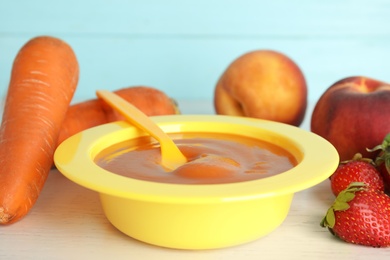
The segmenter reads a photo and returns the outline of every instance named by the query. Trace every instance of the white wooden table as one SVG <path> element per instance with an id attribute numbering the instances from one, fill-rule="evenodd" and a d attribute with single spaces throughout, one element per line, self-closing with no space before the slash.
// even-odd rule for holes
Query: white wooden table
<path id="1" fill-rule="evenodd" d="M 29 215 L 19 222 L 8 226 L 0 226 L 0 259 L 149 259 L 168 260 L 183 259 L 207 260 L 212 259 L 353 259 L 390 259 L 390 248 L 382 249 L 353 245 L 342 242 L 332 237 L 328 231 L 320 227 L 319 222 L 334 198 L 330 191 L 328 180 L 307 190 L 297 193 L 294 197 L 290 212 L 282 225 L 272 233 L 265 237 L 244 245 L 223 249 L 199 251 L 175 250 L 157 247 L 137 241 L 123 234 L 111 225 L 105 217 L 100 206 L 98 194 L 75 184 L 67 179 L 55 169 L 50 174 L 48 180 L 38 201 Z M 211 113 L 210 102 L 180 102 L 183 113 Z M 311 113 L 310 108 L 302 127 L 308 129 L 308 123 Z"/>

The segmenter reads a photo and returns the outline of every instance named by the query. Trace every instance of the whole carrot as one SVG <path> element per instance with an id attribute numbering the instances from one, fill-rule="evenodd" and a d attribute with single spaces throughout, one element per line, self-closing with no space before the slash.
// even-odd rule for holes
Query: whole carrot
<path id="1" fill-rule="evenodd" d="M 61 126 L 77 85 L 79 73 L 79 66 L 75 55 L 71 47 L 60 39 L 48 36 L 40 36 L 30 40 L 21 48 L 16 57 L 13 64 L 0 130 L 0 224 L 7 224 L 14 223 L 27 214 L 35 203 L 43 187 L 53 163 L 53 156 Z"/>
<path id="2" fill-rule="evenodd" d="M 126 119 L 114 110 L 102 100 L 98 99 L 93 99 L 75 104 L 68 109 L 65 119 L 63 123 L 58 141 L 58 145 L 67 138 L 83 130 L 99 125 L 120 120 L 124 120 Z M 166 115 L 179 113 L 175 102 L 163 92 L 155 88 L 147 86 L 133 86 L 113 91 L 117 94 L 135 106 L 149 116 Z"/>

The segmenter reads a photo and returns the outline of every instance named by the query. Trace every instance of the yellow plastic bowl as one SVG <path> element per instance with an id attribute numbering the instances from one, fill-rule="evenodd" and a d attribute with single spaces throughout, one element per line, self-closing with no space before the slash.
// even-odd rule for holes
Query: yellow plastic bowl
<path id="1" fill-rule="evenodd" d="M 103 150 L 120 143 L 146 134 L 126 122 L 115 122 L 89 129 L 73 136 L 63 142 L 55 152 L 54 161 L 59 171 L 68 178 L 76 183 L 99 193 L 103 209 L 108 219 L 116 228 L 135 239 L 159 246 L 180 249 L 207 249 L 227 247 L 252 241 L 270 233 L 282 223 L 288 214 L 294 193 L 318 184 L 329 177 L 337 167 L 339 160 L 338 153 L 330 143 L 313 133 L 286 124 L 256 119 L 215 115 L 176 115 L 151 117 L 166 133 L 205 132 L 235 134 L 255 138 L 275 144 L 289 151 L 297 160 L 298 164 L 290 170 L 270 177 L 251 181 L 223 184 L 173 184 L 144 181 L 121 176 L 105 170 L 94 163 L 95 157 Z"/>

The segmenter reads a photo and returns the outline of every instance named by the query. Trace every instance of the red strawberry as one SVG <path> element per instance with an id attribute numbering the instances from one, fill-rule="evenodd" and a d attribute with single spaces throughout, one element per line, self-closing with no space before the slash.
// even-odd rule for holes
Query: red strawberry
<path id="1" fill-rule="evenodd" d="M 388 134 L 384 139 L 382 143 L 372 149 L 368 149 L 368 151 L 374 152 L 376 151 L 380 151 L 379 155 L 376 157 L 375 162 L 379 169 L 384 181 L 387 191 L 390 192 L 390 134 Z"/>
<path id="2" fill-rule="evenodd" d="M 321 223 L 321 227 L 327 227 L 332 234 L 349 243 L 357 244 L 375 247 L 390 247 L 390 197 L 382 191 L 367 189 L 365 183 L 352 183 L 349 187 L 338 195 L 334 203 L 327 212 Z"/>
<path id="3" fill-rule="evenodd" d="M 355 182 L 362 182 L 368 185 L 370 188 L 383 191 L 384 189 L 384 183 L 382 178 L 379 172 L 375 166 L 371 159 L 363 158 L 361 154 L 357 153 L 350 161 L 341 162 L 339 166 L 330 178 L 331 182 L 331 188 L 334 195 L 337 196 L 340 192 L 348 187 L 350 183 Z"/>

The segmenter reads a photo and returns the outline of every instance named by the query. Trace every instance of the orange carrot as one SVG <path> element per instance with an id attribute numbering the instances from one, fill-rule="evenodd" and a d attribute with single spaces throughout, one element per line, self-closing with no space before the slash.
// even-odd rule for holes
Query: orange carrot
<path id="1" fill-rule="evenodd" d="M 83 130 L 99 125 L 120 120 L 125 120 L 125 118 L 113 109 L 102 100 L 98 99 L 87 100 L 73 105 L 68 109 L 66 117 L 63 123 L 58 141 L 58 145 L 67 138 Z M 166 115 L 179 113 L 176 103 L 163 92 L 152 87 L 144 86 L 134 86 L 120 89 L 114 92 L 135 106 L 149 116 Z"/>
<path id="2" fill-rule="evenodd" d="M 48 36 L 40 36 L 30 40 L 20 49 L 14 61 L 8 89 L 0 131 L 0 224 L 9 224 L 18 221 L 28 213 L 35 203 L 43 187 L 53 163 L 53 156 L 61 126 L 77 85 L 79 73 L 79 66 L 75 55 L 71 47 L 60 39 Z"/>

